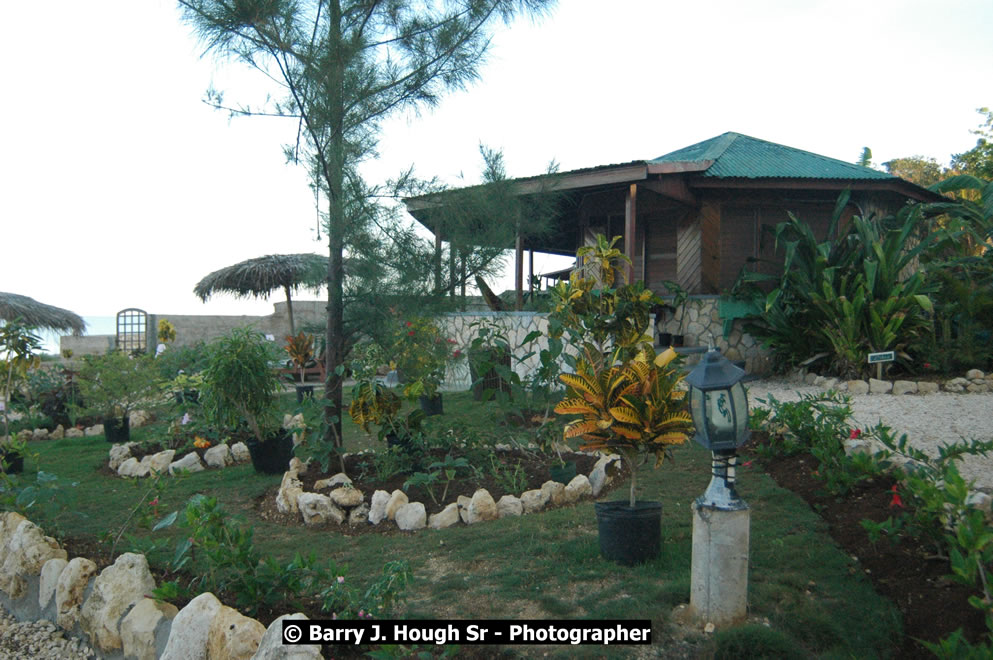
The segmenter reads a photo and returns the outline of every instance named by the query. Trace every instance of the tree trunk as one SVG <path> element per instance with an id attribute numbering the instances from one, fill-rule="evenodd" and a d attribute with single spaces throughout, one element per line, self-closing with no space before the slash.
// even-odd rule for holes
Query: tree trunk
<path id="1" fill-rule="evenodd" d="M 342 16 L 340 3 L 334 0 L 330 4 L 329 37 L 330 43 L 329 52 L 335 55 L 332 59 L 329 106 L 330 123 L 328 141 L 328 168 L 325 172 L 329 201 L 329 230 L 328 295 L 326 341 L 326 371 L 324 420 L 325 424 L 325 440 L 333 443 L 339 450 L 343 445 L 342 429 L 342 370 L 338 368 L 343 364 L 344 354 L 343 293 L 343 262 L 345 219 L 343 192 L 344 168 L 344 137 L 343 133 L 344 115 L 344 63 L 341 59 L 341 24 Z"/>
<path id="2" fill-rule="evenodd" d="M 291 336 L 295 336 L 295 328 L 291 296 L 291 289 L 289 285 L 284 286 L 286 297 L 288 318 Z"/>

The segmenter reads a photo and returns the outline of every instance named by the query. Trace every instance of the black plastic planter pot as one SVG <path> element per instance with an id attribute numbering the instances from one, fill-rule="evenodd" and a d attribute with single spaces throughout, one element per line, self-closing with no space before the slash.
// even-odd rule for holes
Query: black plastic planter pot
<path id="1" fill-rule="evenodd" d="M 659 557 L 661 549 L 661 519 L 662 507 L 660 502 L 648 501 L 638 501 L 633 509 L 626 501 L 598 502 L 594 504 L 598 522 L 599 541 L 601 554 L 604 558 L 626 565 L 640 564 Z"/>
<path id="2" fill-rule="evenodd" d="M 667 347 L 671 346 L 673 341 L 673 337 L 672 333 L 666 333 L 659 333 L 659 337 L 658 341 L 659 345 L 663 347 Z"/>
<path id="3" fill-rule="evenodd" d="M 420 407 L 426 416 L 443 415 L 443 402 L 441 394 L 435 394 L 433 397 L 421 396 L 419 398 Z"/>
<path id="4" fill-rule="evenodd" d="M 129 416 L 121 418 L 113 417 L 103 419 L 103 425 L 106 440 L 111 443 L 120 444 L 128 442 L 130 438 L 129 425 Z"/>
<path id="5" fill-rule="evenodd" d="M 313 398 L 314 394 L 314 385 L 306 386 L 302 386 L 298 385 L 295 389 L 296 389 L 296 397 L 298 403 L 303 403 L 305 398 Z"/>
<path id="6" fill-rule="evenodd" d="M 19 474 L 23 472 L 23 463 L 24 459 L 22 454 L 14 450 L 0 449 L 0 467 L 2 471 L 8 474 Z"/>
<path id="7" fill-rule="evenodd" d="M 246 444 L 249 450 L 252 462 L 256 472 L 267 474 L 283 474 L 289 467 L 289 463 L 293 456 L 293 444 L 292 435 L 283 429 L 269 437 L 266 442 L 260 443 L 253 437 L 247 439 Z"/>
<path id="8" fill-rule="evenodd" d="M 509 369 L 511 365 L 511 356 L 508 352 L 497 349 L 471 352 L 468 360 L 470 371 L 470 376 L 472 383 L 473 401 L 479 401 L 483 400 L 488 390 L 510 392 L 510 385 L 500 377 L 494 365 L 501 365 Z M 490 366 L 484 374 L 480 370 L 485 364 Z"/>
<path id="9" fill-rule="evenodd" d="M 550 476 L 552 480 L 566 485 L 577 475 L 577 467 L 575 461 L 569 461 L 562 465 L 557 464 L 549 467 Z"/>
<path id="10" fill-rule="evenodd" d="M 672 335 L 672 341 L 671 346 L 676 347 L 680 347 L 684 346 L 684 335 Z"/>

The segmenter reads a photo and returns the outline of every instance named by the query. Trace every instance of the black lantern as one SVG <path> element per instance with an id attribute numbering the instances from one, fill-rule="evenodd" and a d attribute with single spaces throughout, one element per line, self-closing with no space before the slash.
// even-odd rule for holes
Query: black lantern
<path id="1" fill-rule="evenodd" d="M 718 350 L 712 349 L 706 353 L 701 361 L 685 379 L 690 386 L 690 412 L 696 428 L 695 441 L 713 452 L 713 466 L 711 483 L 704 495 L 697 500 L 698 505 L 722 509 L 741 509 L 747 507 L 734 490 L 736 451 L 749 437 L 747 396 L 741 382 L 746 372 L 725 359 Z"/>

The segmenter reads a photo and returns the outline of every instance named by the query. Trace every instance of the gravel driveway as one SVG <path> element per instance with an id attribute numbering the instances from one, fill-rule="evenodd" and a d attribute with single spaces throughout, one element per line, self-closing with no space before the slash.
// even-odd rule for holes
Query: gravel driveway
<path id="1" fill-rule="evenodd" d="M 893 429 L 896 437 L 906 433 L 911 445 L 931 455 L 937 455 L 937 448 L 942 445 L 962 440 L 993 440 L 993 393 L 961 394 L 939 392 L 925 395 L 903 395 L 881 394 L 850 395 L 853 425 L 864 429 L 882 422 Z M 819 387 L 793 383 L 782 380 L 759 380 L 747 384 L 750 407 L 762 406 L 755 399 L 763 399 L 770 393 L 779 401 L 798 401 L 801 393 L 816 394 L 822 391 Z M 976 488 L 993 493 L 993 454 L 986 457 L 966 457 L 960 464 L 960 471 L 967 481 L 973 480 Z"/>

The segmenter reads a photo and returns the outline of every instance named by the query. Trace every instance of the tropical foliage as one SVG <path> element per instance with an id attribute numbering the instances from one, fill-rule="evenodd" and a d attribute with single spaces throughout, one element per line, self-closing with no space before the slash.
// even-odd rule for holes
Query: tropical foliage
<path id="1" fill-rule="evenodd" d="M 122 351 L 113 351 L 101 356 L 84 356 L 78 370 L 77 379 L 87 413 L 110 418 L 123 418 L 159 392 L 160 378 L 152 355 L 130 355 Z"/>
<path id="2" fill-rule="evenodd" d="M 619 350 L 608 356 L 586 350 L 578 362 L 576 374 L 563 374 L 559 377 L 568 387 L 566 396 L 555 408 L 555 413 L 581 416 L 565 426 L 564 438 L 582 438 L 585 442 L 581 449 L 621 454 L 631 470 L 630 506 L 636 505 L 636 478 L 640 455 L 654 455 L 656 468 L 661 465 L 673 446 L 685 443 L 692 428 L 692 421 L 684 402 L 686 392 L 676 388 L 683 377 L 675 363 L 677 355 L 671 347 L 656 356 L 650 346 L 643 346 L 634 357 L 618 364 L 616 360 Z"/>

